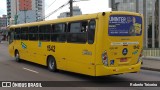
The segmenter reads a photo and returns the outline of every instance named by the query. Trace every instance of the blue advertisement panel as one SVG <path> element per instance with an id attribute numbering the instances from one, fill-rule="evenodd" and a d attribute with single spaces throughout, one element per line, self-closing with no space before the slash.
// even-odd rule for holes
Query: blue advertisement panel
<path id="1" fill-rule="evenodd" d="M 111 15 L 110 18 L 109 22 L 109 26 L 108 30 L 109 36 L 140 36 L 142 33 L 142 18 L 138 16 L 124 15 Z"/>

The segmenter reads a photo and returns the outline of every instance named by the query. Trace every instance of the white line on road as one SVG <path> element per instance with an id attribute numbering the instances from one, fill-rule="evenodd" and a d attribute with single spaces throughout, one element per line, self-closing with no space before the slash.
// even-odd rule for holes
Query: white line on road
<path id="1" fill-rule="evenodd" d="M 26 68 L 22 68 L 25 70 L 36 73 L 38 74 L 40 72 L 37 72 L 37 71 Z"/>

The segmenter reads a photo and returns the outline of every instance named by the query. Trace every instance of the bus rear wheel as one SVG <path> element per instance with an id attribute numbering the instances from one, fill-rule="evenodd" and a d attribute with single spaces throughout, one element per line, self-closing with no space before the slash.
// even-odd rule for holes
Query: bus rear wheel
<path id="1" fill-rule="evenodd" d="M 15 61 L 20 62 L 21 61 L 20 56 L 18 50 L 16 50 L 15 53 Z"/>
<path id="2" fill-rule="evenodd" d="M 47 66 L 48 64 L 48 69 L 52 72 L 53 72 L 57 71 L 57 67 L 56 62 L 54 58 L 50 56 L 48 59 L 48 63 Z"/>

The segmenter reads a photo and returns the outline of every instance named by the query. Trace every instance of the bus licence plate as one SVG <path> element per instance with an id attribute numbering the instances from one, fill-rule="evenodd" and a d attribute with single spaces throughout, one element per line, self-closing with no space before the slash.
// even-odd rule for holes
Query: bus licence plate
<path id="1" fill-rule="evenodd" d="M 120 62 L 127 62 L 127 58 L 122 58 L 121 57 Z"/>

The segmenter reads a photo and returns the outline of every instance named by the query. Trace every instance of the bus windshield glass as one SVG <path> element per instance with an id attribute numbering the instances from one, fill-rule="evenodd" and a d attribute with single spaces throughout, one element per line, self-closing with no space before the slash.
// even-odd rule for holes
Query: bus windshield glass
<path id="1" fill-rule="evenodd" d="M 140 36 L 142 33 L 142 18 L 139 16 L 123 15 L 112 15 L 110 16 L 109 25 L 108 32 L 109 36 Z"/>

